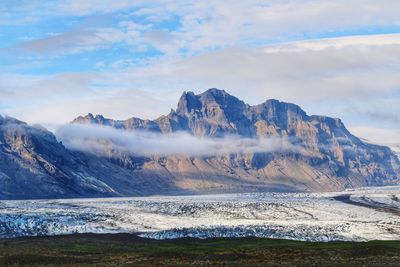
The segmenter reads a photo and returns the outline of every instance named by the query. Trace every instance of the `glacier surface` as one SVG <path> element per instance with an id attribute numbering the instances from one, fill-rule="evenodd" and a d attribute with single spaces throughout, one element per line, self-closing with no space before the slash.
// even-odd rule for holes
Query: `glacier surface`
<path id="1" fill-rule="evenodd" d="M 262 193 L 180 196 L 166 196 L 119 198 L 40 200 L 0 201 L 0 237 L 5 238 L 24 236 L 55 235 L 78 233 L 135 233 L 143 237 L 162 239 L 189 237 L 205 238 L 214 237 L 239 237 L 250 236 L 315 241 L 332 241 L 337 240 L 350 241 L 385 240 L 400 240 L 400 187 L 386 187 L 363 188 L 341 192 L 319 193 Z"/>

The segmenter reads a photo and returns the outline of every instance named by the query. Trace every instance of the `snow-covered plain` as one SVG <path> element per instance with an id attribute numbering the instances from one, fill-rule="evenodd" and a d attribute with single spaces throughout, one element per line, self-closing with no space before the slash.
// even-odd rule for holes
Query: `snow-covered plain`
<path id="1" fill-rule="evenodd" d="M 0 237 L 8 237 L 81 233 L 136 233 L 140 236 L 159 239 L 189 237 L 235 237 L 250 236 L 317 241 L 343 240 L 347 241 L 386 240 L 400 240 L 400 187 L 382 187 L 378 188 L 364 188 L 334 193 L 264 193 L 182 196 L 171 196 L 128 198 L 11 201 L 0 201 Z"/>

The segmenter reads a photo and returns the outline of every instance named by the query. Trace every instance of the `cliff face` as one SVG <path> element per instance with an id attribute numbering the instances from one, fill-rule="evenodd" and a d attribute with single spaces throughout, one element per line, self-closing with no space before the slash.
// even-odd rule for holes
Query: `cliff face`
<path id="1" fill-rule="evenodd" d="M 177 191 L 167 179 L 161 180 L 156 173 L 148 172 L 137 177 L 138 173 L 133 173 L 128 169 L 105 159 L 70 151 L 61 144 L 52 133 L 39 126 L 30 126 L 25 123 L 12 118 L 0 116 L 0 199 L 23 199 L 48 198 L 96 197 L 157 194 Z M 151 175 L 151 183 L 145 183 L 150 179 Z"/>
<path id="2" fill-rule="evenodd" d="M 0 199 L 82 197 L 149 195 L 264 191 L 327 191 L 362 186 L 374 186 L 396 184 L 400 182 L 400 161 L 389 148 L 365 143 L 350 133 L 339 119 L 320 116 L 309 116 L 299 106 L 270 99 L 259 105 L 251 106 L 222 90 L 211 89 L 197 96 L 191 92 L 184 92 L 180 99 L 176 110 L 154 120 L 144 120 L 137 118 L 122 120 L 107 119 L 100 115 L 94 116 L 90 114 L 76 118 L 72 123 L 103 125 L 126 130 L 144 130 L 162 134 L 183 131 L 195 136 L 209 137 L 217 139 L 232 135 L 249 138 L 257 138 L 272 137 L 291 144 L 295 149 L 287 151 L 254 153 L 229 153 L 225 155 L 203 156 L 169 156 L 155 155 L 146 157 L 113 150 L 97 155 L 69 150 L 60 143 L 52 133 L 40 127 L 30 126 L 16 119 L 0 117 Z"/>
<path id="3" fill-rule="evenodd" d="M 230 154 L 225 156 L 184 158 L 173 156 L 147 158 L 141 165 L 141 169 L 164 170 L 171 174 L 177 187 L 192 190 L 241 190 L 248 187 L 259 189 L 272 188 L 286 190 L 337 190 L 349 187 L 392 184 L 399 182 L 400 165 L 398 159 L 389 148 L 365 143 L 350 133 L 339 119 L 320 116 L 308 116 L 299 106 L 270 99 L 259 105 L 251 106 L 222 90 L 210 89 L 196 96 L 193 92 L 184 92 L 180 99 L 176 110 L 153 121 L 134 118 L 124 121 L 116 121 L 92 115 L 77 118 L 74 122 L 106 125 L 129 130 L 147 130 L 164 133 L 185 131 L 197 136 L 205 136 L 218 138 L 230 135 L 237 135 L 248 138 L 275 137 L 283 139 L 300 148 L 302 152 Z M 118 155 L 120 162 L 129 162 L 130 155 Z"/>

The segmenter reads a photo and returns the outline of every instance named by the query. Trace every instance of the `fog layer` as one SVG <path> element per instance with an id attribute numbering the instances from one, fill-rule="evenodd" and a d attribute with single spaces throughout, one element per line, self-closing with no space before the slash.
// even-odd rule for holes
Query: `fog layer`
<path id="1" fill-rule="evenodd" d="M 279 138 L 245 138 L 237 136 L 228 136 L 223 138 L 197 137 L 185 132 L 179 132 L 167 134 L 163 134 L 144 131 L 132 131 L 116 129 L 111 127 L 79 124 L 69 124 L 58 128 L 56 132 L 57 139 L 62 142 L 68 148 L 74 150 L 98 154 L 110 150 L 110 149 L 134 155 L 146 156 L 159 155 L 176 155 L 201 156 L 222 155 L 232 153 L 280 152 L 288 152 L 286 151 L 298 152 L 298 148 L 294 146 L 287 141 Z"/>

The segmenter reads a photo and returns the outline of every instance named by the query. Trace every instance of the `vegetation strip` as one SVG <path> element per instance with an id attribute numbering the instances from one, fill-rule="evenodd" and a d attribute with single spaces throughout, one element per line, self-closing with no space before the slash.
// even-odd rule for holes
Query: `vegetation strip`
<path id="1" fill-rule="evenodd" d="M 318 243 L 287 240 L 255 238 L 235 238 L 193 239 L 157 240 L 141 238 L 131 234 L 78 234 L 74 235 L 45 237 L 29 237 L 9 239 L 0 239 L 0 266 L 158 266 L 185 266 L 189 265 L 200 266 L 294 266 L 398 266 L 400 259 L 400 241 L 375 241 L 358 243 L 348 242 L 340 242 Z"/>

